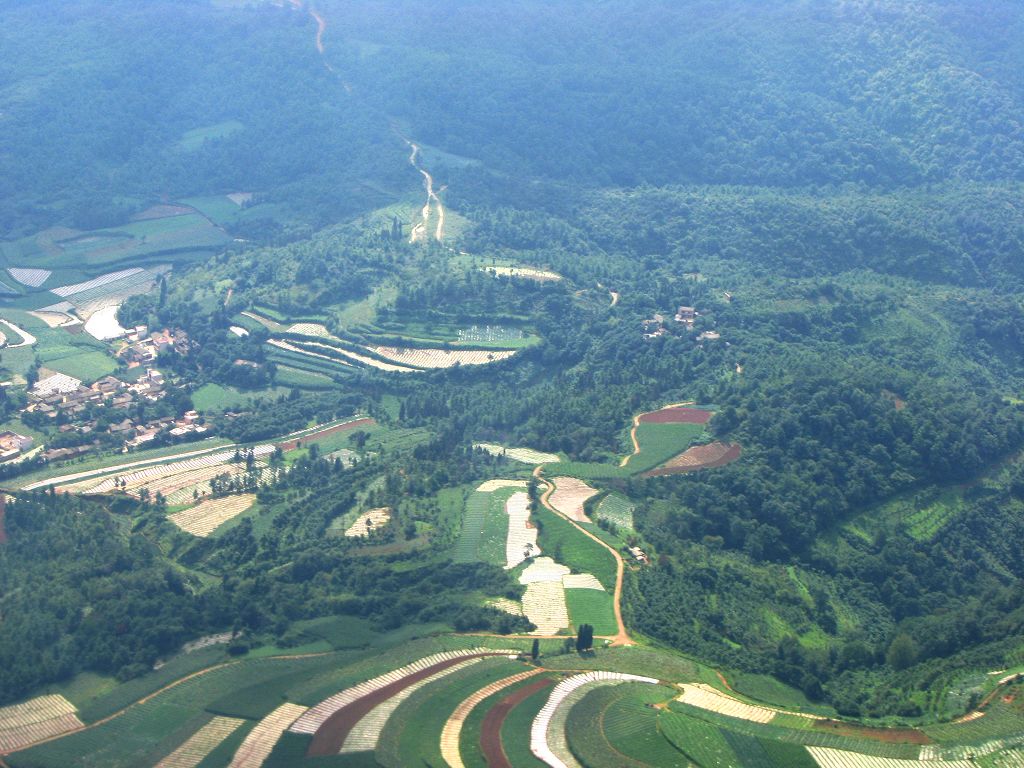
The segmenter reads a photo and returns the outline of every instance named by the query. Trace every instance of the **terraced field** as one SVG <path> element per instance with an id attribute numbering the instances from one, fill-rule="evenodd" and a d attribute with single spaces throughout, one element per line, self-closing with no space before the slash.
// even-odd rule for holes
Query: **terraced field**
<path id="1" fill-rule="evenodd" d="M 61 695 L 48 695 L 36 698 L 21 704 L 0 708 L 0 754 L 16 750 L 38 741 L 81 728 L 83 722 L 78 718 L 76 708 Z"/>
<path id="2" fill-rule="evenodd" d="M 526 481 L 492 480 L 482 484 L 468 497 L 464 509 L 459 537 L 453 551 L 453 559 L 457 562 L 487 562 L 499 565 L 507 565 L 510 516 L 505 504 L 516 494 L 525 492 Z M 524 547 L 528 537 L 523 533 Z M 519 511 L 516 521 L 523 516 Z"/>
<path id="3" fill-rule="evenodd" d="M 595 520 L 604 520 L 615 525 L 618 530 L 627 531 L 634 531 L 634 522 L 633 515 L 635 507 L 628 499 L 615 493 L 611 493 L 604 497 L 598 505 L 595 514 Z"/>
<path id="4" fill-rule="evenodd" d="M 256 494 L 242 494 L 238 495 L 203 500 L 194 507 L 169 515 L 168 519 L 184 531 L 198 537 L 207 537 L 223 524 L 249 509 L 256 501 Z"/>
<path id="5" fill-rule="evenodd" d="M 158 762 L 155 768 L 194 768 L 201 762 L 222 742 L 244 723 L 242 719 L 222 717 L 215 717 L 201 728 L 172 753 Z"/>
<path id="6" fill-rule="evenodd" d="M 260 721 L 246 737 L 231 760 L 228 768 L 260 768 L 285 730 L 300 716 L 306 711 L 305 707 L 290 703 L 284 703 Z"/>

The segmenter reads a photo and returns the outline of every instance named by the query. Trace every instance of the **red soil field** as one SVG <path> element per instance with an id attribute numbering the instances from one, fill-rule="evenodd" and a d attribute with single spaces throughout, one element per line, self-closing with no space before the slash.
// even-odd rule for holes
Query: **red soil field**
<path id="1" fill-rule="evenodd" d="M 535 681 L 521 688 L 504 698 L 488 711 L 484 719 L 481 730 L 480 743 L 488 768 L 513 768 L 502 747 L 500 734 L 501 728 L 510 711 L 527 698 L 537 692 L 554 684 L 554 680 L 546 678 Z"/>
<path id="2" fill-rule="evenodd" d="M 714 413 L 710 411 L 681 407 L 674 408 L 668 408 L 643 414 L 639 418 L 639 423 L 654 423 L 658 424 L 675 423 L 681 423 L 704 424 L 708 422 Z"/>
<path id="3" fill-rule="evenodd" d="M 354 421 L 334 426 L 318 432 L 313 433 L 277 444 L 283 451 L 293 450 L 302 443 L 331 435 L 336 433 L 367 426 L 370 426 L 376 423 L 374 419 L 370 418 L 363 418 Z"/>
<path id="4" fill-rule="evenodd" d="M 693 446 L 661 466 L 644 473 L 642 477 L 653 477 L 693 471 L 724 466 L 738 459 L 741 454 L 741 445 L 715 442 L 705 445 Z"/>
<path id="5" fill-rule="evenodd" d="M 7 539 L 4 523 L 5 514 L 6 498 L 4 494 L 0 493 L 0 544 L 5 543 Z"/>
<path id="6" fill-rule="evenodd" d="M 479 653 L 446 660 L 399 679 L 357 700 L 337 711 L 324 722 L 314 735 L 306 753 L 306 757 L 330 756 L 339 754 L 345 740 L 352 729 L 361 719 L 375 707 L 411 685 L 436 673 L 472 658 L 505 655 L 498 653 Z"/>

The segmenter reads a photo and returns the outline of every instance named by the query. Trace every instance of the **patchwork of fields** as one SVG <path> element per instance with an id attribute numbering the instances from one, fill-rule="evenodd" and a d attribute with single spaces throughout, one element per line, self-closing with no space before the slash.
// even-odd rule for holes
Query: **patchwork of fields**
<path id="1" fill-rule="evenodd" d="M 921 731 L 816 727 L 811 713 L 784 711 L 740 699 L 707 683 L 715 674 L 671 653 L 649 648 L 599 649 L 590 655 L 562 654 L 560 641 L 541 640 L 541 656 L 531 664 L 524 640 L 448 636 L 414 641 L 394 647 L 301 656 L 244 659 L 214 666 L 89 727 L 76 720 L 74 733 L 19 751 L 19 746 L 47 738 L 27 721 L 40 717 L 52 720 L 74 715 L 74 707 L 56 696 L 0 710 L 0 734 L 20 733 L 20 740 L 0 744 L 11 768 L 167 766 L 224 766 L 240 768 L 299 766 L 344 755 L 344 764 L 403 768 L 420 760 L 451 766 L 584 765 L 633 768 L 692 765 L 703 768 L 959 768 L 1018 765 L 1021 724 L 1004 722 L 998 745 L 931 745 Z M 972 736 L 971 723 L 947 726 L 950 735 Z"/>

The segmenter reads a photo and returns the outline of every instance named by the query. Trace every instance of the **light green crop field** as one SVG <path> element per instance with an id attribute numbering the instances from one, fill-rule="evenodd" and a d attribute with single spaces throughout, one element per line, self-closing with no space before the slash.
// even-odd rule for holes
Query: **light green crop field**
<path id="1" fill-rule="evenodd" d="M 571 623 L 577 628 L 584 623 L 594 626 L 594 635 L 615 635 L 618 629 L 614 614 L 613 597 L 610 593 L 591 589 L 581 589 L 574 588 L 564 590 Z"/>
<path id="2" fill-rule="evenodd" d="M 566 565 L 578 573 L 589 573 L 595 576 L 606 589 L 614 589 L 616 574 L 616 563 L 612 554 L 600 544 L 581 533 L 568 521 L 540 506 L 534 514 L 534 518 L 541 524 L 538 543 L 543 553 Z"/>
<path id="3" fill-rule="evenodd" d="M 508 528 L 508 517 L 504 507 L 507 501 L 515 492 L 522 492 L 522 488 L 503 488 L 492 492 L 473 492 L 466 501 L 460 534 L 453 553 L 453 559 L 457 562 L 486 562 L 502 566 L 506 561 L 506 543 Z"/>

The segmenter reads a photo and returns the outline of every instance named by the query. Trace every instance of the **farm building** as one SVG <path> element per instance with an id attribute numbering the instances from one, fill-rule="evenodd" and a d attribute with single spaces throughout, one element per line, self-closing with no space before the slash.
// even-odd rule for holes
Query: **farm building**
<path id="1" fill-rule="evenodd" d="M 656 314 L 650 319 L 646 319 L 642 321 L 643 337 L 646 339 L 655 338 L 665 334 L 664 321 L 664 316 L 660 314 Z"/>
<path id="2" fill-rule="evenodd" d="M 698 313 L 696 311 L 694 307 L 684 306 L 680 306 L 675 316 L 675 321 L 684 324 L 688 328 L 692 328 Z"/>
<path id="3" fill-rule="evenodd" d="M 13 459 L 32 448 L 34 441 L 32 437 L 22 435 L 9 431 L 0 432 L 0 463 Z"/>
<path id="4" fill-rule="evenodd" d="M 82 385 L 82 381 L 74 378 L 65 374 L 56 373 L 36 382 L 32 389 L 31 394 L 36 397 L 42 399 L 55 394 L 67 394 L 76 391 Z"/>
<path id="5" fill-rule="evenodd" d="M 649 564 L 649 559 L 646 553 L 641 548 L 634 546 L 628 547 L 629 554 L 633 557 L 636 562 L 642 564 Z"/>

